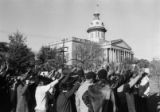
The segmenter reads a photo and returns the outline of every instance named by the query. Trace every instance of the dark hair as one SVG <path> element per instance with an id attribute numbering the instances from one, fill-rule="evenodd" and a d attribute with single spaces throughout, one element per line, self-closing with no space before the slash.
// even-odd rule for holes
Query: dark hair
<path id="1" fill-rule="evenodd" d="M 83 69 L 81 69 L 77 71 L 77 75 L 81 76 L 79 77 L 84 77 L 84 73 Z"/>
<path id="2" fill-rule="evenodd" d="M 98 75 L 97 73 L 99 79 L 101 80 L 102 79 L 106 79 L 107 77 L 107 71 L 104 69 L 102 69 L 98 71 Z"/>
<path id="3" fill-rule="evenodd" d="M 43 82 L 44 82 L 44 85 L 48 84 L 53 81 L 52 80 L 52 79 L 42 76 L 38 75 L 40 76 L 37 76 L 36 81 L 36 83 Z"/>
<path id="4" fill-rule="evenodd" d="M 86 79 L 90 79 L 95 80 L 96 78 L 96 73 L 92 72 L 88 72 L 86 75 Z"/>

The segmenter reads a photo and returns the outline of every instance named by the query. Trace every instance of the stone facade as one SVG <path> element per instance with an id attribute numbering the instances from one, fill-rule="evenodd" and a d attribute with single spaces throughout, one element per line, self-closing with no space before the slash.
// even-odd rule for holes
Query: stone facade
<path id="1" fill-rule="evenodd" d="M 67 58 L 67 62 L 70 66 L 71 65 L 76 61 L 76 57 L 74 51 L 76 50 L 76 46 L 81 45 L 79 44 L 85 43 L 91 41 L 99 44 L 102 48 L 104 52 L 104 56 L 103 57 L 107 62 L 111 62 L 120 63 L 125 59 L 127 58 L 129 59 L 133 59 L 134 53 L 133 53 L 131 48 L 124 40 L 120 39 L 119 39 L 108 41 L 105 38 L 105 34 L 107 30 L 106 29 L 103 23 L 100 19 L 99 16 L 101 15 L 98 13 L 94 13 L 94 18 L 92 22 L 90 24 L 88 30 L 87 28 L 88 35 L 88 39 L 83 39 L 75 37 L 70 38 L 72 39 L 67 39 L 64 41 L 57 42 L 50 44 L 51 47 L 55 47 L 59 48 L 61 47 L 65 47 L 65 54 Z"/>

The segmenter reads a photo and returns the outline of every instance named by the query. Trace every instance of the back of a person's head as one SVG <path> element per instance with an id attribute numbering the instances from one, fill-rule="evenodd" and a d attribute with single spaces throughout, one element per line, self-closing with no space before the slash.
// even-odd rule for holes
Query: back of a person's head
<path id="1" fill-rule="evenodd" d="M 70 80 L 66 82 L 61 84 L 61 86 L 59 86 L 59 90 L 61 91 L 65 90 L 66 91 L 72 90 L 70 89 L 74 86 L 74 82 Z"/>
<path id="2" fill-rule="evenodd" d="M 84 73 L 83 69 L 79 69 L 76 74 L 82 78 L 84 77 Z"/>
<path id="3" fill-rule="evenodd" d="M 43 82 L 44 85 L 46 85 L 52 82 L 52 78 L 51 80 L 50 78 L 39 75 L 39 76 L 36 77 L 36 82 L 38 83 Z"/>
<path id="4" fill-rule="evenodd" d="M 102 70 L 99 70 L 97 75 L 98 75 L 99 80 L 104 79 L 108 78 L 107 77 L 107 71 L 104 69 L 100 69 Z"/>
<path id="5" fill-rule="evenodd" d="M 94 72 L 88 72 L 87 74 L 86 72 L 85 78 L 86 76 L 86 80 L 91 80 L 89 79 L 95 80 L 96 78 L 96 73 Z"/>
<path id="6" fill-rule="evenodd" d="M 71 69 L 67 68 L 64 68 L 63 70 L 63 74 L 66 75 L 67 75 L 71 73 Z"/>

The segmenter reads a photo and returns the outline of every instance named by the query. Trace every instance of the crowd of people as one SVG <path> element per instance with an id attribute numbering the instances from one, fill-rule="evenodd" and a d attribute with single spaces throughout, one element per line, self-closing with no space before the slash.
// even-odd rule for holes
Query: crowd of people
<path id="1" fill-rule="evenodd" d="M 129 65 L 128 69 L 124 69 L 118 66 L 114 69 L 108 65 L 103 67 L 96 71 L 85 71 L 80 67 L 66 67 L 60 68 L 56 70 L 55 69 L 50 71 L 42 70 L 33 75 L 30 69 L 24 74 L 20 74 L 14 77 L 8 76 L 8 67 L 1 66 L 0 71 L 0 112 L 148 112 L 147 106 L 147 102 L 146 100 L 149 95 L 149 80 L 148 76 L 149 74 L 149 70 L 145 68 L 140 68 L 136 65 Z"/>

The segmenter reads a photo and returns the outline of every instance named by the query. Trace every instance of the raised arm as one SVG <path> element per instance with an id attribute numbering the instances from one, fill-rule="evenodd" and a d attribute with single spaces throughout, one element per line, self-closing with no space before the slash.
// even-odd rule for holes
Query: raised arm
<path id="1" fill-rule="evenodd" d="M 82 98 L 83 101 L 86 106 L 87 106 L 88 108 L 91 103 L 88 92 L 87 90 L 83 95 Z"/>
<path id="2" fill-rule="evenodd" d="M 22 90 L 22 95 L 24 95 L 25 94 L 27 90 L 29 85 L 27 84 L 26 83 Z"/>
<path id="3" fill-rule="evenodd" d="M 116 112 L 117 110 L 116 103 L 115 96 L 112 90 L 111 92 L 111 100 L 113 104 L 113 112 Z"/>
<path id="4" fill-rule="evenodd" d="M 68 97 L 68 98 L 74 94 L 75 92 L 76 91 L 77 91 L 80 85 L 80 83 L 78 81 L 73 87 L 71 90 L 66 93 L 66 97 Z"/>
<path id="5" fill-rule="evenodd" d="M 64 83 L 69 79 L 70 75 L 68 73 L 67 76 L 64 77 L 61 81 L 62 85 Z"/>
<path id="6" fill-rule="evenodd" d="M 129 83 L 128 83 L 131 89 L 134 85 L 135 85 L 142 76 L 142 73 L 140 73 L 140 74 L 135 77 L 136 78 L 131 79 Z"/>
<path id="7" fill-rule="evenodd" d="M 47 91 L 51 88 L 52 88 L 60 81 L 57 79 L 53 81 L 49 84 L 44 86 L 43 87 L 46 92 Z"/>
<path id="8" fill-rule="evenodd" d="M 120 75 L 118 74 L 116 75 L 119 75 L 119 78 L 116 83 L 114 88 L 111 89 L 116 89 L 123 85 L 125 83 L 127 82 L 125 81 L 128 81 L 132 75 L 133 73 L 130 71 L 126 71 L 124 74 Z"/>

